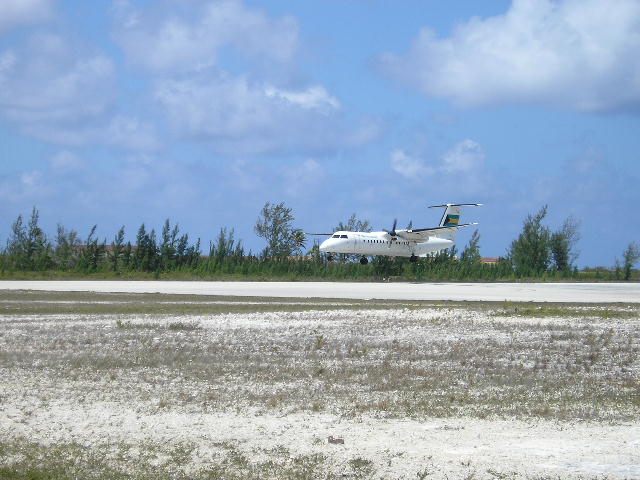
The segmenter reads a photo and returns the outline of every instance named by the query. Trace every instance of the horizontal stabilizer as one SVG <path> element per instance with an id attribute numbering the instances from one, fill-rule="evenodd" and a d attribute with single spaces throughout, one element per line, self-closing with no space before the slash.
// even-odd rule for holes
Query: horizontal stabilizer
<path id="1" fill-rule="evenodd" d="M 484 204 L 478 203 L 462 203 L 460 204 L 453 204 L 435 205 L 427 207 L 429 208 L 440 208 L 451 207 L 458 206 L 456 207 L 463 206 L 481 206 Z"/>
<path id="2" fill-rule="evenodd" d="M 469 223 L 457 225 L 447 226 L 441 226 L 428 228 L 418 229 L 407 230 L 407 233 L 416 233 L 428 231 L 432 231 L 437 232 L 438 230 L 451 229 L 457 229 L 462 228 L 467 226 L 476 225 L 479 223 L 475 222 L 473 223 Z"/>

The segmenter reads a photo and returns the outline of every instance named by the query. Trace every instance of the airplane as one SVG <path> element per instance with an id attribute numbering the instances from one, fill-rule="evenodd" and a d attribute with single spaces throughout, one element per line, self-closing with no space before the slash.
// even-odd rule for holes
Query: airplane
<path id="1" fill-rule="evenodd" d="M 375 232 L 365 232 L 337 231 L 332 234 L 310 234 L 314 235 L 331 235 L 319 247 L 320 251 L 327 253 L 327 260 L 332 261 L 332 254 L 354 254 L 361 255 L 360 263 L 364 265 L 368 263 L 368 256 L 377 255 L 409 257 L 411 262 L 416 262 L 419 257 L 426 257 L 430 254 L 449 248 L 454 245 L 455 237 L 458 230 L 464 227 L 478 224 L 474 223 L 459 224 L 461 206 L 478 206 L 483 205 L 478 203 L 468 203 L 466 204 L 450 204 L 429 206 L 429 208 L 445 208 L 443 215 L 437 227 L 414 229 L 396 229 L 397 220 L 394 220 L 392 229 Z"/>

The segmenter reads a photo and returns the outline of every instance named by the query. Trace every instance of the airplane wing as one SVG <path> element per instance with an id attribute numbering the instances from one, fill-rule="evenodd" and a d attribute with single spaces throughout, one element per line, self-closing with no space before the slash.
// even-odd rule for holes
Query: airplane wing
<path id="1" fill-rule="evenodd" d="M 403 230 L 396 230 L 397 236 L 406 240 L 418 242 L 425 242 L 432 236 L 437 236 L 452 233 L 464 227 L 479 224 L 476 222 L 474 223 L 470 223 L 457 225 L 417 229 Z"/>

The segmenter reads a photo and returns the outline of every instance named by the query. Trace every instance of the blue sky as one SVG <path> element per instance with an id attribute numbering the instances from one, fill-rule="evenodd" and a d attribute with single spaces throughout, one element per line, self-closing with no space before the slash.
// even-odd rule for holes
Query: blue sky
<path id="1" fill-rule="evenodd" d="M 524 217 L 549 204 L 549 226 L 556 229 L 569 214 L 581 221 L 580 265 L 611 265 L 629 242 L 640 240 L 637 210 L 640 174 L 640 2 L 633 0 L 408 1 L 162 0 L 157 1 L 3 0 L 0 24 L 0 238 L 6 238 L 14 218 L 38 206 L 44 228 L 53 235 L 57 222 L 86 235 L 93 223 L 109 242 L 123 223 L 131 239 L 141 222 L 158 229 L 167 216 L 196 238 L 213 239 L 220 227 L 233 227 L 248 248 L 258 251 L 264 246 L 252 230 L 263 202 L 284 202 L 294 209 L 297 226 L 307 231 L 326 231 L 355 213 L 378 229 L 389 228 L 396 217 L 400 225 L 433 226 L 440 214 L 425 207 L 448 202 L 482 202 L 484 207 L 463 212 L 464 220 L 479 221 L 483 256 L 501 256 L 520 230 Z M 468 229 L 459 238 L 461 248 L 472 232 Z"/>

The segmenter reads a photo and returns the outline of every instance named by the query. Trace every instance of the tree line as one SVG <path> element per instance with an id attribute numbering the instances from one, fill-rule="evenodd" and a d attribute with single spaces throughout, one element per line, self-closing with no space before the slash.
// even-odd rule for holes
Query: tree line
<path id="1" fill-rule="evenodd" d="M 207 251 L 203 252 L 200 239 L 192 240 L 187 233 L 182 233 L 178 224 L 166 219 L 159 233 L 143 224 L 138 228 L 134 243 L 126 241 L 125 226 L 121 227 L 111 240 L 97 238 L 95 224 L 84 239 L 76 230 L 69 230 L 58 224 L 55 237 L 49 238 L 39 225 L 39 211 L 34 207 L 27 222 L 20 214 L 13 223 L 5 247 L 0 253 L 0 272 L 5 276 L 79 275 L 170 278 L 329 279 L 335 280 L 398 279 L 412 281 L 479 280 L 492 281 L 526 279 L 546 280 L 561 279 L 575 279 L 630 280 L 636 273 L 632 268 L 640 258 L 640 250 L 636 243 L 631 242 L 612 268 L 587 269 L 579 270 L 576 265 L 580 222 L 569 216 L 555 232 L 543 223 L 549 211 L 547 205 L 524 219 L 521 232 L 496 264 L 482 263 L 479 231 L 475 230 L 461 253 L 455 246 L 414 262 L 402 257 L 375 256 L 368 265 L 360 265 L 358 255 L 337 255 L 331 260 L 319 250 L 318 240 L 307 246 L 308 239 L 301 229 L 294 227 L 295 218 L 292 210 L 283 203 L 266 202 L 260 212 L 253 231 L 267 243 L 261 253 L 246 252 L 241 240 L 237 240 L 233 229 L 221 228 L 216 238 L 209 242 Z M 370 223 L 353 214 L 345 223 L 339 222 L 332 231 L 371 231 Z"/>

